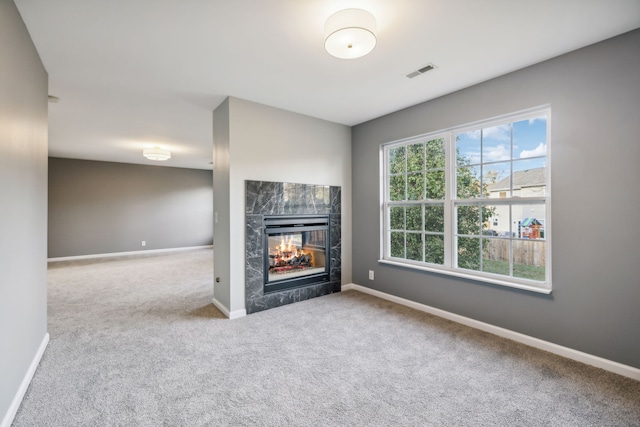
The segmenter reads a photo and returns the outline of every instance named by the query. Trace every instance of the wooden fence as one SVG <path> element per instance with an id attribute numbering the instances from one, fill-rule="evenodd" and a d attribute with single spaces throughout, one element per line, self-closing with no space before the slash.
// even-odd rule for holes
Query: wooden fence
<path id="1" fill-rule="evenodd" d="M 546 249 L 546 241 L 542 240 L 513 240 L 513 260 L 514 264 L 529 265 L 542 267 L 546 265 L 545 259 Z M 504 261 L 508 262 L 509 258 L 509 240 L 503 239 L 491 239 L 485 238 L 483 244 L 484 251 L 483 256 L 485 258 L 498 261 Z"/>

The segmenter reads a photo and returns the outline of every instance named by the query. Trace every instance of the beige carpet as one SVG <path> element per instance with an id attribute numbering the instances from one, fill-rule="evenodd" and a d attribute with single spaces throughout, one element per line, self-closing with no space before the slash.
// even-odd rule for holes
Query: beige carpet
<path id="1" fill-rule="evenodd" d="M 49 267 L 49 330 L 52 338 L 13 425 L 17 426 L 401 426 L 640 426 L 640 383 L 568 360 L 351 290 L 265 311 L 232 321 L 225 319 L 212 305 L 212 250 L 199 250 L 165 255 L 58 264 Z"/>

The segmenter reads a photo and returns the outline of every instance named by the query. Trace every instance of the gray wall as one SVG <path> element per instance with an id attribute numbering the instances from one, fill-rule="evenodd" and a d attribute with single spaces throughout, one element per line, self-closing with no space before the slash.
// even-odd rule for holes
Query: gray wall
<path id="1" fill-rule="evenodd" d="M 48 253 L 49 258 L 84 255 L 211 245 L 213 237 L 213 178 L 212 171 L 57 158 L 49 158 L 49 230 Z M 140 245 L 144 239 L 146 246 Z"/>
<path id="2" fill-rule="evenodd" d="M 0 0 L 0 9 L 0 350 L 0 421 L 4 419 L 19 388 L 47 333 L 46 274 L 47 200 L 47 106 L 48 76 L 13 1 Z"/>
<path id="3" fill-rule="evenodd" d="M 629 33 L 431 101 L 355 126 L 352 131 L 353 187 L 353 279 L 355 283 L 635 367 L 640 369 L 640 263 L 638 215 L 640 211 L 640 45 L 640 29 Z M 380 241 L 379 147 L 382 143 L 537 106 L 551 104 L 551 137 L 550 146 L 553 236 L 552 259 L 552 295 L 545 295 L 424 272 L 378 264 Z M 375 269 L 375 281 L 368 281 L 367 272 Z"/>

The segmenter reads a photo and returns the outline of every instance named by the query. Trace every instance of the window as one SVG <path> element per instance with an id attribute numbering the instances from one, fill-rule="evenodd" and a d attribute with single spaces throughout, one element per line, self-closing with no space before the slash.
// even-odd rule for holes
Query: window
<path id="1" fill-rule="evenodd" d="M 383 240 L 381 261 L 478 279 L 500 284 L 544 292 L 550 291 L 550 222 L 548 217 L 549 191 L 548 175 L 549 109 L 536 109 L 528 112 L 383 145 L 382 193 L 383 197 Z"/>

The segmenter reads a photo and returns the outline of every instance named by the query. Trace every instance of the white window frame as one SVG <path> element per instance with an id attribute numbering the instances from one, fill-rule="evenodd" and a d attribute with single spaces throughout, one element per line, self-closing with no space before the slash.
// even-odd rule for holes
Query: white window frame
<path id="1" fill-rule="evenodd" d="M 551 227 L 551 138 L 551 108 L 547 105 L 493 118 L 382 144 L 379 151 L 380 181 L 380 256 L 379 263 L 438 273 L 546 294 L 552 293 L 551 276 L 551 250 L 553 233 Z M 456 199 L 455 177 L 456 171 L 456 147 L 455 134 L 511 123 L 542 116 L 546 116 L 547 124 L 546 133 L 546 186 L 544 196 L 528 197 L 516 197 L 498 198 Z M 389 174 L 387 170 L 387 152 L 392 149 L 439 138 L 445 138 L 445 183 L 444 214 L 444 264 L 441 265 L 390 257 L 390 227 L 389 208 L 394 205 L 424 205 L 430 202 L 426 200 L 416 201 L 390 201 L 388 192 L 389 188 Z M 508 205 L 543 204 L 545 208 L 545 282 L 460 268 L 457 267 L 457 254 L 455 241 L 456 205 L 479 202 L 492 206 L 497 205 Z M 518 240 L 508 237 L 512 242 Z M 511 155 L 511 162 L 515 161 Z M 508 218 L 509 224 L 513 222 Z"/>

